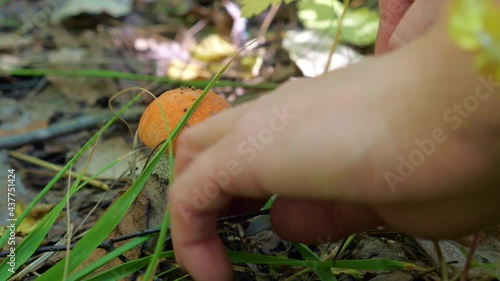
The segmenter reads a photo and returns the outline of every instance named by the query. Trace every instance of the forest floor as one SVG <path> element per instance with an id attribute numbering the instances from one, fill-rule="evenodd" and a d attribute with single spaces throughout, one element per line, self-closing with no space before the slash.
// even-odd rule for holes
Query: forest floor
<path id="1" fill-rule="evenodd" d="M 231 56 L 253 38 L 267 34 L 264 38 L 243 52 L 223 75 L 220 82 L 211 90 L 235 105 L 256 98 L 294 77 L 315 76 L 322 72 L 333 40 L 320 32 L 306 29 L 299 19 L 296 4 L 282 5 L 247 20 L 239 15 L 239 6 L 228 1 L 140 1 L 62 1 L 0 0 L 0 179 L 3 184 L 15 175 L 17 217 L 62 168 L 113 114 L 109 104 L 118 109 L 140 91 L 130 87 L 142 87 L 157 95 L 167 90 L 181 86 L 204 88 Z M 332 269 L 338 280 L 443 280 L 434 243 L 382 228 L 357 234 L 344 241 L 318 241 L 321 246 L 309 246 L 321 259 L 360 260 L 381 258 L 412 263 L 422 270 L 391 271 Z M 40 246 L 54 246 L 64 239 L 71 221 L 73 241 L 80 239 L 105 212 L 112 203 L 130 184 L 132 171 L 142 169 L 150 151 L 139 148 L 135 161 L 121 161 L 71 197 L 68 212 L 62 212 Z M 75 174 L 57 181 L 50 191 L 30 213 L 16 233 L 16 243 L 20 244 L 48 212 L 65 197 L 69 181 L 73 181 L 81 171 L 90 176 L 97 173 L 109 163 L 141 146 L 133 141 L 141 113 L 153 99 L 144 94 L 142 99 L 127 111 L 124 122 L 116 122 L 102 136 L 95 146 L 71 167 Z M 221 236 L 230 250 L 301 259 L 302 255 L 290 242 L 284 241 L 265 226 L 268 221 L 266 216 L 257 216 L 235 222 L 221 224 Z M 241 264 L 234 267 L 239 280 L 321 280 L 312 269 L 300 267 Z M 472 237 L 439 242 L 450 276 L 458 276 L 464 266 Z M 479 234 L 479 243 L 475 251 L 475 260 L 484 264 L 498 264 L 500 260 L 500 227 Z M 65 252 L 54 251 L 35 264 L 42 254 L 35 254 L 18 271 L 19 280 L 32 280 L 63 258 Z M 335 53 L 332 69 L 356 62 L 373 51 L 373 45 L 342 44 Z M 150 226 L 137 222 L 152 220 L 142 206 L 137 207 L 139 219 L 121 222 L 119 235 L 141 232 Z M 469 271 L 468 280 L 497 280 L 493 275 L 500 276 L 499 266 L 490 273 L 476 266 Z M 0 226 L 9 220 L 8 202 L 3 199 L 0 203 Z M 158 280 L 177 280 L 184 274 L 178 270 Z M 7 189 L 1 188 L 0 198 L 8 198 Z M 163 268 L 170 268 L 170 261 L 164 261 Z M 145 255 L 145 251 L 138 251 L 138 257 Z M 10 250 L 6 243 L 1 251 Z M 356 5 L 369 5 L 361 0 Z M 151 197 L 147 204 L 155 204 Z"/>

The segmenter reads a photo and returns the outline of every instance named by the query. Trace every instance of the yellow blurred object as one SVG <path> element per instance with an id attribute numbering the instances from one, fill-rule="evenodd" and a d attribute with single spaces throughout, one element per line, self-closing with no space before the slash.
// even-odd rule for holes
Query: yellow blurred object
<path id="1" fill-rule="evenodd" d="M 172 79 L 186 81 L 198 79 L 207 79 L 211 77 L 211 73 L 203 68 L 201 65 L 194 63 L 187 63 L 179 60 L 175 60 L 170 63 L 167 72 L 168 77 Z"/>
<path id="2" fill-rule="evenodd" d="M 47 214 L 51 211 L 54 206 L 53 204 L 41 204 L 35 206 L 28 215 L 23 220 L 17 228 L 15 232 L 25 235 L 29 234 L 44 217 Z M 19 217 L 24 211 L 24 206 L 18 201 L 16 208 L 16 217 Z"/>
<path id="3" fill-rule="evenodd" d="M 191 55 L 196 59 L 200 61 L 207 62 L 212 62 L 219 61 L 233 55 L 238 51 L 237 47 L 233 44 L 225 40 L 217 34 L 212 34 L 193 47 L 191 50 Z"/>
<path id="4" fill-rule="evenodd" d="M 493 0 L 483 0 L 479 1 L 473 0 L 453 0 L 451 7 L 449 22 L 449 33 L 456 44 L 464 50 L 476 53 L 475 66 L 483 75 L 492 75 L 494 80 L 500 81 L 500 6 Z"/>

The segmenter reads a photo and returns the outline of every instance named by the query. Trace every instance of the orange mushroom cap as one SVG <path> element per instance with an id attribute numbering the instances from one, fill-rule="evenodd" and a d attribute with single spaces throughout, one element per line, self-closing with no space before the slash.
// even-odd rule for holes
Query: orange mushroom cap
<path id="1" fill-rule="evenodd" d="M 151 148 L 154 148 L 163 141 L 167 139 L 169 134 L 173 132 L 178 123 L 192 105 L 201 94 L 202 90 L 187 88 L 179 88 L 165 92 L 161 95 L 146 108 L 139 122 L 138 129 L 138 135 L 143 144 Z M 188 127 L 194 126 L 209 117 L 221 111 L 231 107 L 229 103 L 223 98 L 212 92 L 208 92 L 186 123 Z M 165 124 L 163 120 L 161 111 L 158 102 L 162 105 L 165 116 L 168 123 L 169 131 L 167 132 Z M 176 143 L 176 139 L 172 141 L 173 151 L 175 151 Z"/>

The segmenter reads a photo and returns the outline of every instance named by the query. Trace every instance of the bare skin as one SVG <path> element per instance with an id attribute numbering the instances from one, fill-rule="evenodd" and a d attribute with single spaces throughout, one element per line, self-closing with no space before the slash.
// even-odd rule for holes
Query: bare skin
<path id="1" fill-rule="evenodd" d="M 412 235 L 431 238 L 455 237 L 471 233 L 500 221 L 499 189 L 500 177 L 496 171 L 500 168 L 498 147 L 500 107 L 499 82 L 481 83 L 478 75 L 472 68 L 472 56 L 457 49 L 447 38 L 445 8 L 436 20 L 437 13 L 421 13 L 425 0 L 406 6 L 389 21 L 382 21 L 377 50 L 382 56 L 368 59 L 354 66 L 316 78 L 291 81 L 265 97 L 217 115 L 202 123 L 183 132 L 178 141 L 174 183 L 169 192 L 172 236 L 177 260 L 196 280 L 232 280 L 231 266 L 216 231 L 216 218 L 230 209 L 244 211 L 258 207 L 258 203 L 274 194 L 280 195 L 270 212 L 274 230 L 284 239 L 305 242 L 335 241 L 350 234 L 383 224 Z M 420 16 L 425 24 L 409 33 L 402 27 Z M 474 96 L 480 103 L 469 111 L 463 104 L 472 100 Z M 400 170 L 402 161 L 409 161 L 414 171 Z M 381 1 L 381 12 L 391 0 Z M 426 143 L 423 149 L 418 144 Z"/>

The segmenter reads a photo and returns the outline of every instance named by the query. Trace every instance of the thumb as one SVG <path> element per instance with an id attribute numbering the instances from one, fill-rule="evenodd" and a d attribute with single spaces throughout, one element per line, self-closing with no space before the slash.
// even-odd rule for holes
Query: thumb
<path id="1" fill-rule="evenodd" d="M 388 49 L 391 50 L 396 49 L 407 44 L 424 33 L 436 22 L 440 15 L 443 4 L 447 1 L 423 0 L 418 0 L 411 5 L 400 21 L 391 37 L 390 38 L 388 44 Z"/>
<path id="2" fill-rule="evenodd" d="M 439 16 L 442 8 L 448 1 L 422 0 L 379 0 L 380 19 L 379 30 L 375 50 L 375 54 L 382 54 L 400 47 L 407 44 L 424 33 L 432 26 Z"/>
<path id="3" fill-rule="evenodd" d="M 386 52 L 390 50 L 389 46 L 389 42 L 393 33 L 394 33 L 401 20 L 407 11 L 411 7 L 413 0 L 379 0 L 379 4 L 380 18 L 379 28 L 375 50 L 375 54 L 381 54 Z"/>

